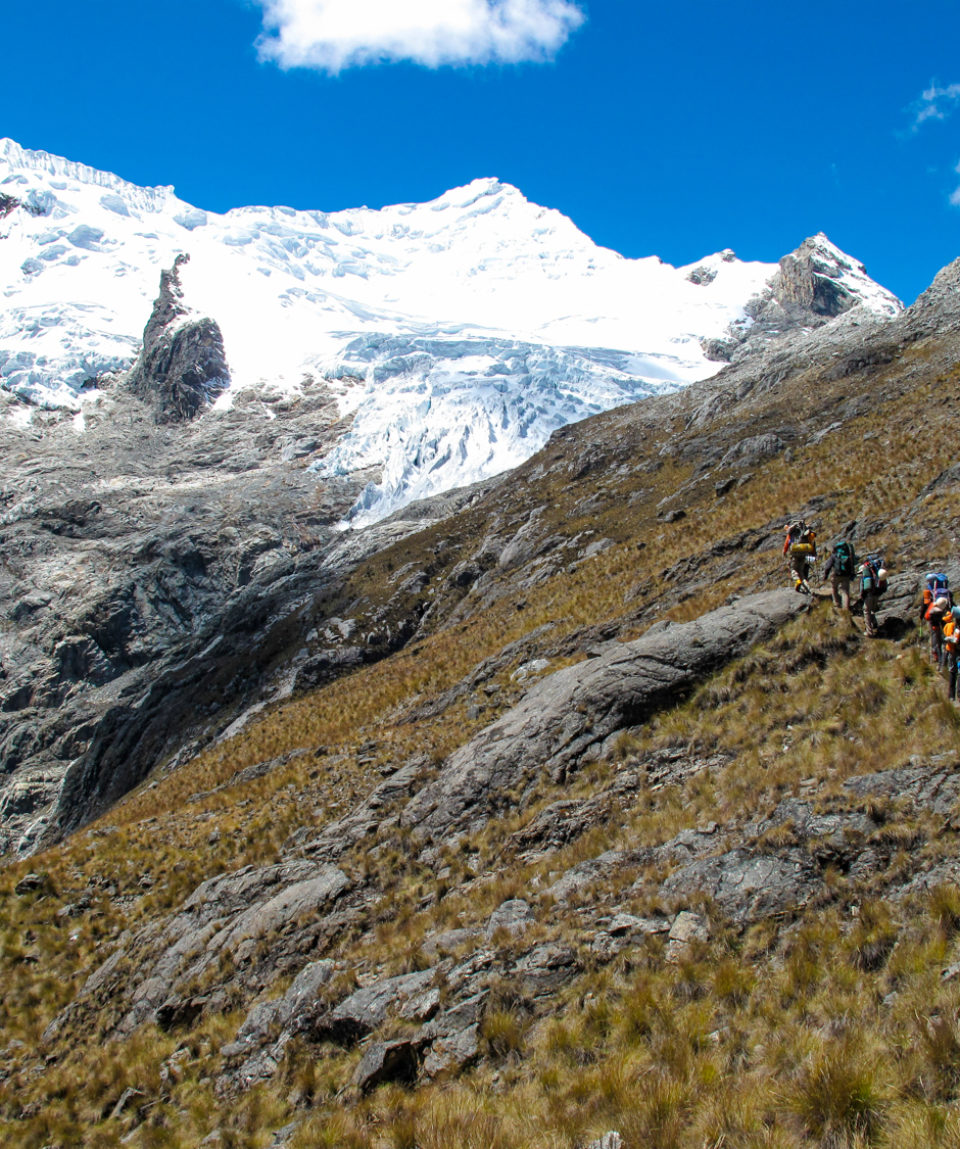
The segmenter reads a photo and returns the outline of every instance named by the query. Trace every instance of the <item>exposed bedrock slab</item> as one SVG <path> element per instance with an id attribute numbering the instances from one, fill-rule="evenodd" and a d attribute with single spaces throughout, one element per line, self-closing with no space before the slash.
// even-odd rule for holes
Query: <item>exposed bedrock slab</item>
<path id="1" fill-rule="evenodd" d="M 560 776 L 619 729 L 639 725 L 657 711 L 682 699 L 696 684 L 777 630 L 806 607 L 806 600 L 792 591 L 778 590 L 742 598 L 686 624 L 660 624 L 638 640 L 609 648 L 603 655 L 555 673 L 534 686 L 521 703 L 449 758 L 436 779 L 412 798 L 401 819 L 425 837 L 439 837 L 506 808 L 512 790 L 541 770 Z"/>

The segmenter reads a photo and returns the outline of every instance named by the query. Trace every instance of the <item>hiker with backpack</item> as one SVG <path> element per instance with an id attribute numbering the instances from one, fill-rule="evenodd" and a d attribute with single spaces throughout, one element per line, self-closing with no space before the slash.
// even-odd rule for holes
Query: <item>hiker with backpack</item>
<path id="1" fill-rule="evenodd" d="M 887 588 L 887 572 L 882 554 L 874 553 L 865 557 L 858 568 L 861 601 L 863 609 L 864 629 L 867 637 L 878 637 L 879 630 L 876 612 L 881 596 Z"/>
<path id="2" fill-rule="evenodd" d="M 943 668 L 945 655 L 944 644 L 944 623 L 952 605 L 952 600 L 948 577 L 944 572 L 928 572 L 925 577 L 922 601 L 922 620 L 926 622 L 929 629 L 931 662 L 939 669 Z"/>
<path id="3" fill-rule="evenodd" d="M 834 544 L 830 555 L 824 567 L 824 576 L 830 578 L 831 596 L 834 607 L 849 613 L 851 581 L 856 573 L 857 560 L 853 544 L 848 539 L 838 539 Z"/>
<path id="4" fill-rule="evenodd" d="M 946 668 L 948 672 L 948 696 L 951 701 L 956 702 L 960 701 L 957 690 L 958 684 L 958 669 L 960 669 L 960 605 L 951 608 L 944 619 L 943 628 Z"/>
<path id="5" fill-rule="evenodd" d="M 802 519 L 791 522 L 787 530 L 782 553 L 788 557 L 791 576 L 794 580 L 795 590 L 799 593 L 813 594 L 808 581 L 810 564 L 817 556 L 815 534 Z"/>

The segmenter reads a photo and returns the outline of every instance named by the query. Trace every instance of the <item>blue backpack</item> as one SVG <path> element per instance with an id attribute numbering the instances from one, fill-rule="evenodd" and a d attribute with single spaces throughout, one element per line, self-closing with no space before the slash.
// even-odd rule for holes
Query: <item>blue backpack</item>
<path id="1" fill-rule="evenodd" d="M 885 565 L 882 554 L 874 553 L 865 557 L 862 562 L 860 584 L 861 593 L 871 590 L 883 591 L 887 584 L 879 579 L 879 571 L 883 569 Z"/>
<path id="2" fill-rule="evenodd" d="M 838 576 L 850 578 L 854 575 L 856 567 L 856 557 L 853 545 L 847 540 L 841 540 L 834 545 L 833 553 L 834 559 L 834 570 Z"/>

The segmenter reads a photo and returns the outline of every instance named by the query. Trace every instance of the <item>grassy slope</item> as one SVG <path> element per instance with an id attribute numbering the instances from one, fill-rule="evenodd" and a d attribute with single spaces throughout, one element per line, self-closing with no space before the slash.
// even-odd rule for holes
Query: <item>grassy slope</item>
<path id="1" fill-rule="evenodd" d="M 902 563 L 944 559 L 957 528 L 957 493 L 921 494 L 955 458 L 949 437 L 930 434 L 928 398 L 947 409 L 960 399 L 960 374 L 932 341 L 907 347 L 894 362 L 846 377 L 810 371 L 743 402 L 704 428 L 688 427 L 695 398 L 608 414 L 551 445 L 487 502 L 370 560 L 329 613 L 388 618 L 410 607 L 396 592 L 396 574 L 412 565 L 430 572 L 434 612 L 414 646 L 262 718 L 241 735 L 132 795 L 91 831 L 1 875 L 0 1005 L 0 1130 L 9 1145 L 112 1145 L 142 1117 L 133 1145 L 194 1145 L 218 1123 L 213 1088 L 220 1045 L 233 1036 L 245 1003 L 170 1036 L 148 1027 L 124 1043 L 103 1044 L 121 1006 L 83 1018 L 44 1048 L 42 1030 L 123 935 L 174 907 L 202 880 L 218 872 L 286 857 L 296 829 L 321 825 L 374 787 L 381 766 L 425 753 L 438 761 L 521 695 L 511 671 L 539 654 L 562 666 L 596 633 L 633 637 L 658 617 L 693 618 L 734 594 L 782 580 L 777 534 L 782 517 L 818 499 L 827 532 L 853 519 Z M 960 1144 L 954 1107 L 960 1076 L 957 992 L 938 975 L 953 957 L 960 898 L 951 886 L 913 903 L 891 903 L 867 883 L 855 888 L 838 872 L 815 911 L 736 934 L 717 918 L 712 939 L 679 965 L 667 964 L 656 938 L 604 966 L 588 950 L 595 919 L 608 908 L 652 911 L 661 874 L 629 873 L 591 890 L 584 906 L 540 908 L 533 938 L 563 940 L 581 953 L 587 970 L 544 1017 L 503 984 L 485 1022 L 486 1062 L 459 1081 L 406 1093 L 389 1086 L 347 1108 L 336 1098 L 359 1054 L 294 1047 L 277 1081 L 225 1105 L 226 1144 L 269 1145 L 269 1130 L 308 1109 L 296 1145 L 567 1146 L 617 1127 L 628 1146 Z M 622 744 L 615 761 L 593 765 L 562 791 L 546 783 L 522 817 L 487 827 L 448 855 L 443 878 L 415 863 L 404 835 L 387 827 L 376 847 L 348 855 L 344 868 L 383 893 L 373 920 L 336 945 L 346 976 L 365 978 L 423 965 L 419 944 L 433 930 L 481 922 L 506 896 L 530 897 L 570 865 L 615 846 L 657 844 L 683 828 L 768 813 L 784 794 L 814 794 L 826 807 L 846 801 L 837 783 L 847 775 L 900 765 L 909 754 L 956 753 L 958 722 L 913 638 L 869 645 L 823 607 Z M 599 793 L 619 771 L 664 746 L 728 754 L 729 766 L 654 793 L 642 791 L 581 838 L 545 859 L 524 862 L 510 836 L 552 800 Z M 530 507 L 543 507 L 533 533 L 614 541 L 593 559 L 576 558 L 518 592 L 522 570 L 495 574 L 473 598 L 448 586 L 451 567 L 478 552 L 487 534 L 526 523 Z M 717 500 L 712 486 L 726 471 L 697 475 L 699 458 L 744 436 L 790 428 L 791 451 L 757 466 L 737 493 Z M 958 852 L 954 827 L 892 809 L 880 813 L 905 870 Z M 871 397 L 866 412 L 812 446 L 808 435 L 859 390 Z M 311 750 L 254 782 L 228 785 L 236 770 L 298 748 Z M 472 690 L 455 688 L 513 641 L 517 651 Z M 18 898 L 12 887 L 29 867 L 47 874 L 47 890 Z M 678 489 L 687 518 L 672 524 L 658 519 L 658 505 Z M 109 1113 L 129 1085 L 144 1094 L 115 1118 Z"/>

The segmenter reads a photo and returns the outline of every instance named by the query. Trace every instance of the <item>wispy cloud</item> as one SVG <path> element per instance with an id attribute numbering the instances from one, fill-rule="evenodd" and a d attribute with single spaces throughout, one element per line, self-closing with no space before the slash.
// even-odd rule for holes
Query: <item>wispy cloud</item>
<path id="1" fill-rule="evenodd" d="M 960 187 L 957 187 L 950 196 L 950 203 L 954 206 L 960 207 Z M 956 173 L 960 175 L 960 163 L 958 163 L 955 169 Z"/>
<path id="2" fill-rule="evenodd" d="M 586 17 L 572 0 L 255 0 L 264 10 L 264 32 L 258 45 L 262 57 L 276 61 L 282 68 L 307 67 L 335 74 L 348 67 L 408 60 L 434 69 L 440 66 L 550 60 Z"/>
<path id="3" fill-rule="evenodd" d="M 960 83 L 941 85 L 932 82 L 919 99 L 912 105 L 913 119 L 910 132 L 915 135 L 923 126 L 931 121 L 945 121 L 960 108 Z M 960 185 L 949 195 L 949 201 L 952 206 L 960 207 Z M 960 162 L 954 171 L 960 175 Z"/>
<path id="4" fill-rule="evenodd" d="M 960 105 L 960 83 L 943 86 L 931 85 L 923 94 L 915 106 L 915 117 L 912 130 L 917 131 L 925 122 L 932 120 L 946 120 Z"/>

